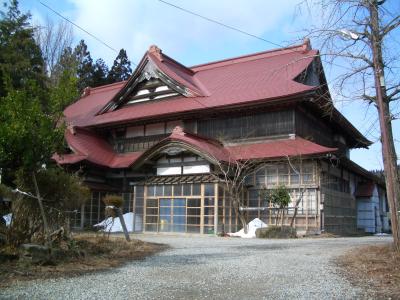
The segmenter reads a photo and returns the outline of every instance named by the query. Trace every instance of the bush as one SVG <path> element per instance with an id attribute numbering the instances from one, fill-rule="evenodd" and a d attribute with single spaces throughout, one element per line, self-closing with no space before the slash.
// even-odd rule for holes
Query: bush
<path id="1" fill-rule="evenodd" d="M 296 229 L 289 226 L 281 226 L 283 227 L 277 226 L 267 226 L 269 227 L 262 228 L 258 228 L 256 231 L 256 237 L 259 238 L 281 239 L 291 238 L 295 238 L 297 237 L 296 233 Z"/>
<path id="2" fill-rule="evenodd" d="M 103 203 L 107 206 L 114 206 L 120 208 L 121 208 L 123 204 L 123 200 L 121 196 L 115 195 L 106 195 L 103 199 Z"/>

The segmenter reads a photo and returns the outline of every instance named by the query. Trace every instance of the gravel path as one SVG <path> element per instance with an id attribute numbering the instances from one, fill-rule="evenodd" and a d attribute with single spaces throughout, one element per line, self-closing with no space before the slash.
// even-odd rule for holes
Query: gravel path
<path id="1" fill-rule="evenodd" d="M 123 267 L 109 271 L 72 278 L 33 281 L 18 284 L 10 288 L 0 290 L 0 299 L 206 299 L 357 299 L 366 297 L 365 291 L 355 287 L 341 277 L 333 259 L 349 248 L 356 246 L 389 242 L 391 238 L 379 237 L 347 238 L 328 239 L 324 238 L 288 240 L 270 240 L 206 237 L 165 236 L 161 235 L 140 235 L 139 238 L 147 241 L 165 243 L 171 245 L 171 249 L 142 261 L 133 262 Z"/>

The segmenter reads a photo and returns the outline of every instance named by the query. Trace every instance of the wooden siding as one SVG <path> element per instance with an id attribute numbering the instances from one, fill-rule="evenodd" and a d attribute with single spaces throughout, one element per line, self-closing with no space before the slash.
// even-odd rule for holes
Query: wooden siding
<path id="1" fill-rule="evenodd" d="M 321 145 L 329 147 L 333 147 L 333 136 L 332 129 L 327 126 L 310 114 L 299 110 L 296 110 L 295 118 L 295 122 L 296 126 L 295 131 L 296 135 L 297 135 Z"/>
<path id="2" fill-rule="evenodd" d="M 235 139 L 243 139 L 255 137 L 267 137 L 294 133 L 294 115 L 292 110 L 284 110 L 282 111 L 267 112 L 253 115 L 232 117 L 211 119 L 197 121 L 197 133 L 201 135 L 213 138 L 226 140 Z M 195 126 L 188 124 L 189 129 Z"/>

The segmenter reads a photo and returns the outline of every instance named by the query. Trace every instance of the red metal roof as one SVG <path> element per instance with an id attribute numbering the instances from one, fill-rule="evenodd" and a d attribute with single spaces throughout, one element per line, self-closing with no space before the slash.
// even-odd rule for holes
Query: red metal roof
<path id="1" fill-rule="evenodd" d="M 189 146 L 191 150 L 197 151 L 200 155 L 208 157 L 209 160 L 216 161 L 223 161 L 228 162 L 234 160 L 231 153 L 218 141 L 183 131 L 181 127 L 177 126 L 173 131 L 171 135 L 161 141 L 149 149 L 142 155 L 141 159 L 150 156 L 155 153 L 157 153 L 159 148 L 169 144 L 177 142 Z"/>
<path id="2" fill-rule="evenodd" d="M 237 160 L 258 159 L 270 159 L 286 157 L 295 157 L 315 155 L 319 155 L 332 152 L 337 151 L 337 148 L 329 148 L 312 142 L 299 137 L 294 138 L 266 141 L 259 143 L 245 144 L 227 147 L 227 149 Z"/>
<path id="3" fill-rule="evenodd" d="M 126 82 L 122 82 L 117 84 L 91 89 L 89 94 L 67 108 L 64 112 L 67 122 L 76 126 L 84 127 L 131 121 L 193 111 L 247 104 L 258 102 L 266 102 L 284 97 L 300 94 L 317 89 L 315 87 L 302 84 L 294 80 L 298 75 L 308 67 L 318 54 L 317 50 L 310 50 L 306 44 L 292 47 L 258 53 L 203 65 L 187 68 L 162 53 L 146 52 L 145 57 L 153 61 L 160 70 L 183 85 L 195 91 L 200 96 L 194 97 L 178 96 L 174 98 L 143 102 L 119 108 L 114 111 L 97 114 L 104 106 L 112 100 L 119 90 L 123 88 Z"/>
<path id="4" fill-rule="evenodd" d="M 110 144 L 90 130 L 83 129 L 83 128 L 76 127 L 72 130 L 66 130 L 65 137 L 69 145 L 74 153 L 62 155 L 57 154 L 52 157 L 60 164 L 73 164 L 81 161 L 85 161 L 102 166 L 113 168 L 125 168 L 130 166 L 143 152 L 133 152 L 121 154 L 118 154 L 114 152 Z"/>
<path id="5" fill-rule="evenodd" d="M 372 197 L 375 186 L 374 182 L 370 181 L 366 182 L 363 182 L 358 184 L 357 189 L 355 193 L 355 197 Z"/>
<path id="6" fill-rule="evenodd" d="M 226 162 L 232 162 L 236 160 L 261 159 L 274 159 L 286 157 L 293 157 L 319 155 L 336 151 L 336 148 L 328 148 L 298 137 L 278 140 L 272 140 L 254 143 L 231 146 L 226 146 L 215 140 L 184 132 L 180 127 L 176 127 L 170 136 L 161 141 L 145 152 L 135 152 L 120 154 L 115 153 L 110 145 L 106 141 L 89 130 L 78 128 L 66 131 L 66 138 L 70 146 L 74 152 L 73 154 L 57 155 L 53 157 L 59 164 L 73 164 L 82 161 L 87 161 L 102 166 L 113 168 L 126 168 L 131 166 L 140 160 L 142 161 L 153 154 L 158 152 L 158 149 L 166 145 L 176 143 L 185 144 L 210 160 Z"/>

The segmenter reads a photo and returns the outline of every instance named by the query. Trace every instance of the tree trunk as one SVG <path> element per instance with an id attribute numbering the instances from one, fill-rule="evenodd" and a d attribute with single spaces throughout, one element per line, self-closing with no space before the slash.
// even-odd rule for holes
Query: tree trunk
<path id="1" fill-rule="evenodd" d="M 130 241 L 129 233 L 128 233 L 127 229 L 123 216 L 122 212 L 120 208 L 115 208 L 116 210 L 121 223 L 125 237 L 127 241 Z"/>
<path id="2" fill-rule="evenodd" d="M 231 193 L 233 200 L 234 201 L 232 201 L 235 212 L 236 215 L 241 223 L 245 234 L 249 233 L 248 232 L 248 228 L 246 220 L 240 210 L 240 202 L 238 199 L 239 196 L 232 196 L 236 194 L 233 192 Z"/>
<path id="3" fill-rule="evenodd" d="M 49 229 L 47 219 L 45 214 L 41 196 L 40 197 L 40 192 L 38 186 L 35 172 L 32 172 L 32 177 L 36 192 L 36 197 L 38 201 L 39 206 L 42 217 L 43 222 L 44 232 L 46 242 L 46 246 L 51 247 L 51 240 L 49 234 Z"/>
<path id="4" fill-rule="evenodd" d="M 296 219 L 298 211 L 298 207 L 300 203 L 303 198 L 304 190 L 302 190 L 298 199 L 296 202 L 295 207 L 294 213 L 291 219 L 290 227 L 293 227 L 295 219 Z"/>
<path id="5" fill-rule="evenodd" d="M 400 232 L 398 218 L 398 206 L 400 195 L 400 186 L 397 168 L 397 158 L 394 143 L 392 129 L 389 103 L 387 97 L 385 84 L 383 56 L 382 55 L 382 36 L 380 31 L 377 1 L 370 1 L 369 6 L 371 22 L 371 44 L 373 55 L 373 65 L 377 104 L 381 134 L 382 150 L 382 155 L 383 159 L 386 183 L 386 187 L 387 197 L 391 213 L 392 230 L 395 249 L 400 253 Z"/>

